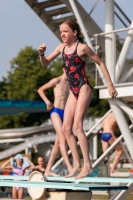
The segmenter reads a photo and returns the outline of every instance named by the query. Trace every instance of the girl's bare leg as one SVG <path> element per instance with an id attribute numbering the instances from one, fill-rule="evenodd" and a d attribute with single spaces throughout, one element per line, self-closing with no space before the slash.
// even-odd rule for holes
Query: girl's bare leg
<path id="1" fill-rule="evenodd" d="M 89 156 L 88 143 L 87 138 L 84 132 L 83 131 L 83 121 L 87 110 L 93 95 L 91 88 L 87 85 L 83 85 L 80 90 L 79 96 L 78 99 L 76 106 L 74 118 L 74 129 L 79 141 L 81 150 L 83 155 L 84 163 L 83 167 L 81 171 L 77 177 L 76 175 L 76 179 L 79 179 L 85 177 L 92 172 L 92 169 Z"/>
<path id="2" fill-rule="evenodd" d="M 18 197 L 18 192 L 16 187 L 12 187 L 12 197 L 13 199 L 17 199 Z"/>
<path id="3" fill-rule="evenodd" d="M 54 127 L 59 139 L 60 150 L 63 157 L 66 165 L 68 169 L 69 173 L 72 169 L 72 166 L 71 166 L 67 152 L 66 145 L 66 139 L 64 133 L 63 135 L 62 127 L 62 123 L 61 119 L 57 113 L 52 113 L 52 122 Z"/>
<path id="4" fill-rule="evenodd" d="M 23 199 L 24 193 L 24 188 L 20 187 L 18 191 L 18 199 Z"/>
<path id="5" fill-rule="evenodd" d="M 77 99 L 74 96 L 70 90 L 69 96 L 65 107 L 64 118 L 64 120 L 62 129 L 64 134 L 65 134 L 67 141 L 67 142 L 72 153 L 74 164 L 73 168 L 66 177 L 72 177 L 79 168 L 81 167 L 80 160 L 78 152 L 76 139 L 73 133 L 72 132 L 73 121 L 74 117 L 75 109 L 77 103 Z"/>
<path id="6" fill-rule="evenodd" d="M 60 175 L 53 173 L 55 172 L 51 172 L 53 171 L 51 170 L 55 160 L 60 149 L 59 144 L 59 139 L 57 133 L 56 136 L 55 143 L 52 149 L 48 163 L 45 171 L 44 176 L 55 176 L 56 177 Z"/>

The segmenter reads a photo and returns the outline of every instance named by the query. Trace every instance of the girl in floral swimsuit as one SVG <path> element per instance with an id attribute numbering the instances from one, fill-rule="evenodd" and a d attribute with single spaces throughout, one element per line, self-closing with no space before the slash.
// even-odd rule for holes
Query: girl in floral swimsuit
<path id="1" fill-rule="evenodd" d="M 91 87 L 89 82 L 85 74 L 85 61 L 84 61 L 79 57 L 77 53 L 77 49 L 79 42 L 77 42 L 76 48 L 72 54 L 65 54 L 65 47 L 67 46 L 64 46 L 62 53 L 63 60 L 68 80 L 70 84 L 70 89 L 75 97 L 77 100 L 78 98 L 81 87 L 85 84 L 89 85 Z"/>
<path id="2" fill-rule="evenodd" d="M 85 75 L 85 57 L 89 57 L 95 62 L 99 65 L 107 81 L 109 94 L 114 98 L 117 96 L 117 92 L 114 87 L 111 80 L 110 76 L 106 67 L 102 60 L 93 52 L 89 46 L 83 43 L 83 39 L 80 37 L 81 33 L 78 25 L 75 21 L 71 20 L 67 20 L 60 25 L 60 33 L 63 43 L 59 44 L 53 52 L 47 57 L 44 56 L 44 52 L 46 51 L 46 43 L 39 46 L 40 61 L 43 66 L 47 65 L 52 61 L 59 55 L 62 54 L 65 68 L 69 83 L 70 83 L 70 91 L 68 99 L 65 108 L 63 125 L 62 129 L 65 135 L 70 149 L 72 153 L 74 164 L 72 171 L 66 177 L 72 177 L 78 170 L 81 166 L 79 156 L 77 149 L 77 145 L 76 140 L 72 132 L 72 126 L 79 141 L 80 146 L 82 153 L 84 161 L 83 166 L 79 174 L 74 178 L 77 179 L 85 177 L 92 172 L 92 169 L 89 157 L 87 137 L 83 131 L 83 120 L 93 95 L 92 90 L 87 79 Z"/>

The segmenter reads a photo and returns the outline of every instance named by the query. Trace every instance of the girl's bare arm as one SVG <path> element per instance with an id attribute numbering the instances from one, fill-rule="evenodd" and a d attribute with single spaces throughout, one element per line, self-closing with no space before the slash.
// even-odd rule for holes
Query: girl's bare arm
<path id="1" fill-rule="evenodd" d="M 4 169 L 13 169 L 13 166 L 6 166 L 10 163 L 11 159 L 12 158 L 8 159 L 5 163 L 2 164 L 1 168 Z"/>
<path id="2" fill-rule="evenodd" d="M 46 50 L 46 44 L 41 44 L 43 45 L 40 45 L 39 49 L 38 49 L 40 57 L 40 61 L 42 65 L 42 66 L 46 66 L 57 57 L 58 57 L 59 54 L 61 54 L 63 46 L 63 44 L 58 45 L 56 48 L 49 56 L 45 57 L 44 54 Z"/>
<path id="3" fill-rule="evenodd" d="M 116 97 L 118 93 L 117 92 L 113 85 L 112 81 L 109 74 L 108 70 L 105 65 L 103 61 L 95 54 L 89 46 L 85 45 L 83 47 L 84 54 L 90 57 L 93 61 L 99 65 L 106 79 L 108 84 L 108 88 L 109 94 L 110 96 L 111 94 L 112 98 Z"/>
<path id="4" fill-rule="evenodd" d="M 31 160 L 27 157 L 28 161 L 30 165 L 28 168 L 28 169 L 31 168 L 29 169 L 34 168 L 35 168 L 35 166 Z"/>

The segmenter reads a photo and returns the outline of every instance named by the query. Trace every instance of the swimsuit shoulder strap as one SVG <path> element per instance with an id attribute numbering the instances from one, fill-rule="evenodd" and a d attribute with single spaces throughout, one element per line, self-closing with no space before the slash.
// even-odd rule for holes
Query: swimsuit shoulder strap
<path id="1" fill-rule="evenodd" d="M 77 54 L 77 49 L 79 42 L 77 42 L 74 53 L 76 52 Z"/>
<path id="2" fill-rule="evenodd" d="M 68 44 L 65 44 L 63 48 L 62 53 L 63 55 L 66 45 Z"/>
<path id="3" fill-rule="evenodd" d="M 77 49 L 79 42 L 77 42 L 76 49 Z"/>

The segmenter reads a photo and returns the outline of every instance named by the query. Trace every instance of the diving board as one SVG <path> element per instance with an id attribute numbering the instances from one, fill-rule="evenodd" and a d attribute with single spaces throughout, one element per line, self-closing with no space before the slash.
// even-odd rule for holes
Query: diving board
<path id="1" fill-rule="evenodd" d="M 77 182 L 81 183 L 79 182 L 85 183 L 89 182 L 90 183 L 111 183 L 109 182 L 118 183 L 133 183 L 133 178 L 118 178 L 102 177 L 86 177 L 81 179 L 75 180 L 75 178 L 74 177 L 70 178 L 60 177 L 45 177 L 48 183 L 49 182 Z M 27 181 L 29 177 L 30 176 L 14 176 L 10 175 L 8 176 L 0 175 L 0 180 L 20 180 Z"/>
<path id="2" fill-rule="evenodd" d="M 0 186 L 11 187 L 17 187 L 19 184 L 19 187 L 25 187 L 30 188 L 28 187 L 37 188 L 42 188 L 53 189 L 57 189 L 62 190 L 60 189 L 67 190 L 75 190 L 92 191 L 98 191 L 115 190 L 126 190 L 129 188 L 126 186 L 114 186 L 106 185 L 90 184 L 82 184 L 70 183 L 66 183 L 50 182 L 43 182 L 27 181 L 20 181 L 4 180 L 0 180 Z"/>
<path id="3" fill-rule="evenodd" d="M 59 194 L 61 194 L 65 196 L 63 198 L 61 197 L 62 200 L 66 200 L 67 199 L 71 200 L 72 199 L 67 197 L 70 195 L 70 196 L 77 195 L 79 199 L 75 198 L 78 200 L 82 200 L 82 195 L 85 196 L 84 200 L 91 200 L 93 190 L 94 191 L 99 191 L 120 190 L 128 190 L 128 186 L 117 186 L 106 184 L 97 184 L 100 183 L 120 182 L 123 183 L 133 183 L 133 178 L 113 178 L 93 177 L 88 177 L 81 179 L 75 180 L 75 178 L 74 177 L 70 178 L 60 177 L 44 177 L 43 174 L 37 171 L 33 171 L 29 176 L 8 176 L 0 175 L 0 186 L 11 187 L 18 187 L 23 187 L 27 188 L 30 195 L 34 200 L 36 199 L 43 200 L 45 199 L 45 196 L 48 191 L 47 189 L 54 189 Z M 55 199 L 55 194 L 51 193 L 52 196 L 53 194 L 53 200 Z M 71 191 L 71 195 L 70 194 Z"/>

